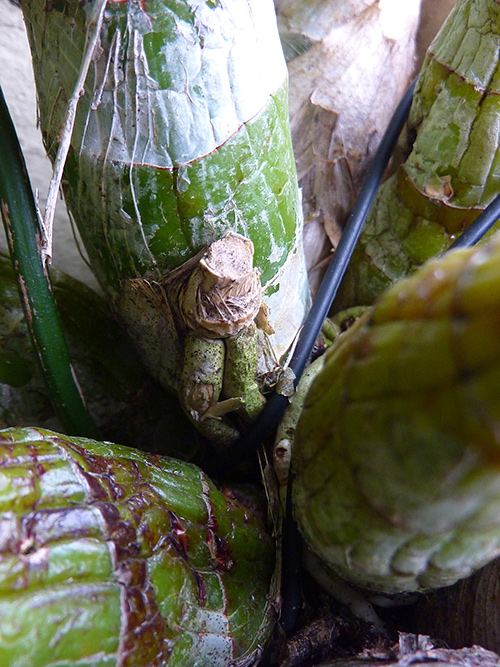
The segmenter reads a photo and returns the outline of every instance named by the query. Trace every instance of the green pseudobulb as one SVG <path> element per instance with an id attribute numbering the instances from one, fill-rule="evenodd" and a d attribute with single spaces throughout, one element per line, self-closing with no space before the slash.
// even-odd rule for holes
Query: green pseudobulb
<path id="1" fill-rule="evenodd" d="M 255 495 L 217 489 L 198 467 L 172 459 L 145 454 L 130 448 L 79 438 L 70 438 L 44 429 L 14 428 L 0 431 L 0 507 L 1 511 L 0 570 L 0 653 L 3 667 L 48 667 L 52 665 L 183 667 L 190 665 L 217 667 L 251 664 L 269 634 L 274 612 L 268 596 L 274 564 L 274 545 L 266 530 Z"/>
<path id="2" fill-rule="evenodd" d="M 429 259 L 441 253 L 486 207 L 500 192 L 500 126 L 498 121 L 500 109 L 500 5 L 494 0 L 459 0 L 429 48 L 417 82 L 406 129 L 400 142 L 402 163 L 380 188 L 334 303 L 335 312 L 356 305 L 369 305 L 387 287 L 415 270 Z"/>
<path id="3" fill-rule="evenodd" d="M 294 499 L 296 519 L 310 547 L 332 571 L 359 586 L 390 593 L 427 590 L 448 585 L 467 576 L 497 556 L 500 551 L 500 455 L 498 436 L 500 417 L 500 359 L 498 341 L 500 326 L 500 238 L 498 234 L 487 246 L 450 253 L 442 259 L 431 261 L 410 277 L 389 288 L 353 326 L 338 337 L 326 354 L 324 365 L 307 394 L 297 430 L 293 464 L 295 470 Z"/>
<path id="4" fill-rule="evenodd" d="M 286 64 L 281 49 L 272 2 L 265 0 L 219 2 L 171 2 L 152 0 L 145 2 L 107 2 L 98 41 L 99 47 L 87 77 L 84 95 L 79 101 L 63 185 L 67 205 L 79 229 L 93 269 L 100 283 L 117 304 L 126 279 L 159 280 L 230 230 L 251 239 L 254 247 L 254 265 L 258 267 L 274 330 L 273 343 L 279 358 L 290 346 L 308 305 L 308 292 L 301 245 L 302 215 L 288 119 Z M 83 3 L 72 0 L 56 4 L 38 0 L 22 3 L 30 42 L 39 99 L 41 129 L 49 155 L 54 159 L 68 103 L 76 82 L 78 69 L 96 22 L 97 2 Z"/>
<path id="5" fill-rule="evenodd" d="M 205 0 L 157 0 L 117 2 L 94 2 L 30 0 L 22 3 L 29 38 L 38 93 L 40 122 L 45 146 L 52 161 L 56 158 L 68 109 L 85 55 L 95 46 L 77 108 L 62 185 L 67 206 L 79 230 L 93 271 L 118 315 L 125 324 L 151 374 L 165 386 L 177 392 L 187 413 L 202 433 L 223 447 L 236 440 L 265 401 L 260 396 L 254 401 L 256 379 L 274 372 L 289 352 L 311 303 L 302 246 L 302 212 L 288 118 L 287 72 L 271 0 L 232 0 L 222 3 Z M 193 403 L 183 380 L 189 354 L 184 343 L 195 326 L 182 309 L 182 291 L 203 252 L 234 234 L 249 241 L 247 252 L 258 279 L 258 290 L 249 290 L 246 282 L 229 294 L 235 270 L 247 260 L 233 261 L 232 247 L 217 265 L 220 283 L 202 282 L 208 291 L 197 298 L 201 308 L 228 318 L 234 314 L 239 327 L 229 332 L 204 330 L 200 337 L 227 339 L 256 322 L 260 342 L 242 394 L 231 395 L 225 386 L 217 393 L 221 378 L 204 377 L 195 393 L 211 398 Z M 252 320 L 238 319 L 240 303 L 254 305 Z M 170 281 L 180 273 L 184 284 L 175 291 Z M 251 404 L 232 410 L 249 399 Z"/>

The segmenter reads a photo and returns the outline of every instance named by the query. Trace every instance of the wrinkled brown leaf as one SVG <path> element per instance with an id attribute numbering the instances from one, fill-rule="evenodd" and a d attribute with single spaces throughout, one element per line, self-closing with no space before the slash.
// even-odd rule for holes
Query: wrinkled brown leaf
<path id="1" fill-rule="evenodd" d="M 290 79 L 290 112 L 292 135 L 306 222 L 306 253 L 310 270 L 329 257 L 353 203 L 363 177 L 393 112 L 409 82 L 414 69 L 415 39 L 418 23 L 420 0 L 356 0 L 347 3 L 342 0 L 309 3 L 305 6 L 296 0 L 277 0 L 278 25 L 288 63 Z M 314 272 L 314 284 L 322 273 L 321 269 Z M 308 229 L 312 223 L 314 231 Z"/>

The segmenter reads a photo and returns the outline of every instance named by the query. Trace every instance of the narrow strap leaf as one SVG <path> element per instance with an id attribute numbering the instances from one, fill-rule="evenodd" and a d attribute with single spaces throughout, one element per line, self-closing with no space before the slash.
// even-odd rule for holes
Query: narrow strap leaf
<path id="1" fill-rule="evenodd" d="M 58 312 L 50 287 L 48 276 L 41 257 L 42 238 L 35 204 L 21 149 L 3 94 L 0 88 L 0 144 L 2 151 L 0 162 L 0 209 L 8 240 L 12 259 L 30 332 L 41 364 L 54 408 L 68 434 L 92 437 L 98 437 L 97 429 L 87 412 L 72 367 Z"/>

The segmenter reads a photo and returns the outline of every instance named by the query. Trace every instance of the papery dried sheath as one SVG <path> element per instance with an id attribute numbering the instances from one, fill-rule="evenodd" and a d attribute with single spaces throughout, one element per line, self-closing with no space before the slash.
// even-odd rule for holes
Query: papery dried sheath
<path id="1" fill-rule="evenodd" d="M 362 587 L 392 593 L 430 589 L 451 584 L 475 571 L 500 553 L 500 452 L 497 429 L 500 422 L 500 236 L 480 249 L 450 252 L 444 259 L 429 262 L 414 275 L 388 289 L 368 312 L 332 345 L 326 356 L 324 368 L 314 381 L 304 403 L 293 452 L 295 514 L 301 530 L 313 551 L 338 575 Z"/>
<path id="2" fill-rule="evenodd" d="M 0 431 L 0 654 L 3 667 L 66 665 L 157 667 L 197 665 L 215 667 L 253 664 L 265 641 L 275 612 L 268 596 L 275 550 L 254 501 L 227 490 L 221 492 L 197 467 L 171 459 L 146 455 L 132 449 L 85 439 L 71 438 L 39 429 L 19 428 Z"/>
<path id="3" fill-rule="evenodd" d="M 355 304 L 369 305 L 384 288 L 416 268 L 429 258 L 438 254 L 500 193 L 500 163 L 498 147 L 500 138 L 499 105 L 500 4 L 494 0 L 459 0 L 430 47 L 420 73 L 406 130 L 401 147 L 404 163 L 381 187 L 335 302 L 336 311 Z"/>
<path id="4" fill-rule="evenodd" d="M 131 315 L 129 297 L 136 288 L 128 279 L 146 280 L 157 297 L 158 330 L 167 328 L 159 280 L 230 230 L 251 239 L 274 334 L 270 338 L 278 358 L 287 350 L 301 325 L 308 302 L 307 282 L 301 245 L 301 210 L 288 121 L 286 70 L 271 0 L 189 1 L 170 3 L 159 0 L 108 0 L 95 54 L 78 108 L 65 174 L 64 189 L 67 204 L 77 224 L 97 278 L 134 331 L 143 303 Z M 27 1 L 22 3 L 32 51 L 43 137 L 50 156 L 54 157 L 68 101 L 73 89 L 97 3 Z M 163 381 L 175 385 L 178 350 L 166 334 L 169 362 L 151 364 L 156 372 L 165 364 Z"/>
<path id="5" fill-rule="evenodd" d="M 418 25 L 420 0 L 393 1 L 353 0 L 304 1 L 300 0 L 275 0 L 279 28 L 288 66 L 291 129 L 300 185 L 302 189 L 305 224 L 305 248 L 312 287 L 317 285 L 353 204 L 363 178 L 394 110 L 408 85 L 413 72 L 415 55 L 415 37 Z"/>

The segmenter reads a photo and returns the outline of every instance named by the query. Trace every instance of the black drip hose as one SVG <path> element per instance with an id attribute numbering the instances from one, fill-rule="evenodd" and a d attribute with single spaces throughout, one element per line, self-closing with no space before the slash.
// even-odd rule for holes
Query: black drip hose
<path id="1" fill-rule="evenodd" d="M 345 226 L 338 245 L 330 263 L 305 324 L 290 364 L 295 373 L 299 377 L 305 367 L 314 343 L 331 306 L 348 265 L 395 145 L 408 116 L 415 85 L 415 80 L 409 87 L 397 108 L 381 141 L 370 169 L 364 181 L 355 205 Z M 282 604 L 280 622 L 284 632 L 288 637 L 295 631 L 302 601 L 301 563 L 302 551 L 302 539 L 296 523 L 293 517 L 292 500 L 293 470 L 289 472 L 286 507 L 282 535 Z"/>
<path id="2" fill-rule="evenodd" d="M 345 226 L 338 245 L 334 253 L 311 308 L 302 328 L 294 351 L 288 366 L 294 373 L 296 386 L 308 361 L 314 345 L 329 311 L 349 262 L 376 193 L 396 143 L 409 113 L 415 82 L 412 82 L 398 106 L 375 154 L 372 165 L 359 193 L 356 203 Z M 275 430 L 289 404 L 288 398 L 275 392 L 268 399 L 262 411 L 250 428 L 235 444 L 224 452 L 224 458 L 216 462 L 218 476 L 233 468 L 254 452 Z"/>
<path id="3" fill-rule="evenodd" d="M 493 226 L 500 218 L 500 193 L 493 200 L 469 226 L 449 247 L 446 252 L 451 250 L 467 248 L 475 245 Z"/>

